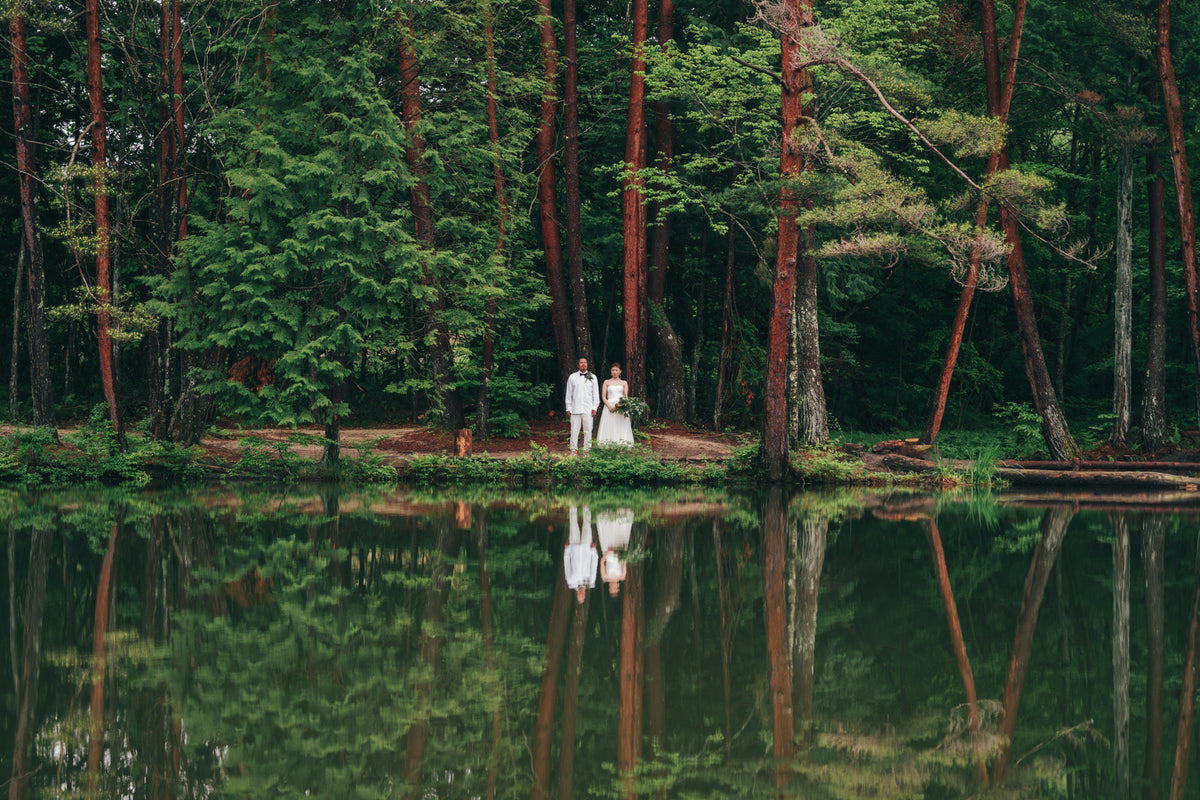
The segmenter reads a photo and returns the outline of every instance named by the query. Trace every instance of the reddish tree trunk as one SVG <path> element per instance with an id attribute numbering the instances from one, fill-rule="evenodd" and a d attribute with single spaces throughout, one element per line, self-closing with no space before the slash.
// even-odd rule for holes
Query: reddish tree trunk
<path id="1" fill-rule="evenodd" d="M 789 34 L 790 26 L 805 27 L 812 25 L 812 0 L 784 0 L 784 7 L 791 20 L 781 34 L 782 60 L 782 138 L 780 160 L 780 176 L 783 183 L 780 190 L 776 263 L 772 291 L 772 302 L 767 334 L 768 338 L 765 369 L 762 449 L 765 469 L 772 481 L 783 479 L 787 467 L 788 433 L 787 388 L 792 309 L 796 294 L 798 260 L 800 247 L 800 232 L 795 218 L 804 205 L 792 184 L 808 166 L 798 138 L 809 117 L 805 96 L 812 91 L 812 75 L 803 67 L 804 56 L 794 36 Z"/>
<path id="2" fill-rule="evenodd" d="M 929 519 L 926 523 L 926 530 L 930 543 L 933 556 L 933 564 L 939 588 L 945 608 L 952 644 L 965 693 L 968 718 L 968 725 L 972 738 L 978 736 L 980 729 L 980 721 L 975 683 L 957 610 L 939 530 L 935 520 Z M 982 751 L 976 753 L 976 768 L 982 785 L 987 786 L 988 774 Z"/>
<path id="3" fill-rule="evenodd" d="M 1046 584 L 1054 564 L 1061 543 L 1073 514 L 1070 508 L 1055 507 L 1047 511 L 1042 523 L 1042 537 L 1035 550 L 1024 586 L 1022 601 L 1003 699 L 1003 717 L 999 726 L 1003 744 L 993 769 L 993 780 L 998 785 L 1002 782 L 1011 752 L 1012 740 L 1015 732 L 1017 714 L 1023 689 L 1023 683 L 1032 647 L 1033 636 Z"/>
<path id="4" fill-rule="evenodd" d="M 123 428 L 118 401 L 115 347 L 112 334 L 113 320 L 111 311 L 118 305 L 113 292 L 111 245 L 111 217 L 108 190 L 106 128 L 99 33 L 99 0 L 87 0 L 85 8 L 87 49 L 87 77 L 92 139 L 92 164 L 96 171 L 94 206 L 97 254 L 96 259 L 96 300 L 99 305 L 97 324 L 101 384 L 113 430 L 124 444 Z"/>
<path id="5" fill-rule="evenodd" d="M 574 326 L 576 353 L 586 356 L 592 352 L 592 345 L 583 271 L 580 180 L 579 170 L 578 78 L 577 23 L 576 0 L 564 0 L 563 12 L 565 73 L 564 78 L 564 180 L 566 196 L 566 221 L 567 259 Z"/>
<path id="6" fill-rule="evenodd" d="M 1200 317 L 1198 313 L 1196 240 L 1194 210 L 1187 159 L 1186 136 L 1177 81 L 1173 66 L 1170 42 L 1171 0 L 1159 0 L 1158 7 L 1156 46 L 1157 63 L 1162 90 L 1177 197 L 1182 263 L 1186 291 L 1189 331 L 1197 382 L 1196 406 L 1200 417 Z"/>
<path id="7" fill-rule="evenodd" d="M 436 245 L 432 199 L 427 177 L 428 171 L 421 125 L 422 115 L 418 61 L 414 45 L 415 35 L 412 16 L 397 20 L 404 39 L 400 55 L 402 118 L 409 135 L 406 151 L 406 161 L 413 183 L 410 192 L 416 240 L 425 257 L 422 282 L 434 290 L 427 311 L 427 323 L 433 334 L 428 351 L 433 383 L 433 399 L 443 427 L 452 430 L 462 427 L 463 410 L 459 393 L 454 383 L 449 332 L 445 317 L 446 301 L 438 276 L 433 274 L 431 264 Z"/>
<path id="8" fill-rule="evenodd" d="M 730 224 L 727 236 L 727 245 L 724 284 L 724 297 L 722 309 L 722 331 L 721 344 L 714 395 L 713 422 L 714 431 L 719 433 L 722 429 L 722 414 L 727 376 L 729 372 L 734 332 L 734 296 L 733 277 L 736 252 L 734 226 Z"/>
<path id="9" fill-rule="evenodd" d="M 557 211 L 556 184 L 554 165 L 555 124 L 558 84 L 558 55 L 553 26 L 553 18 L 550 0 L 538 0 L 538 8 L 543 77 L 542 93 L 535 144 L 538 176 L 537 187 L 539 217 L 550 301 L 550 309 L 560 380 L 565 380 L 580 357 L 591 358 L 591 353 L 576 352 L 572 332 Z"/>
<path id="10" fill-rule="evenodd" d="M 53 402 L 49 374 L 48 348 L 45 330 L 45 272 L 38 217 L 35 132 L 30 95 L 26 30 L 24 17 L 14 12 L 9 21 L 12 74 L 12 94 L 22 236 L 25 251 L 28 257 L 27 286 L 28 312 L 28 341 L 31 385 L 33 400 L 33 421 L 36 426 L 54 426 Z"/>
<path id="11" fill-rule="evenodd" d="M 623 260 L 623 292 L 622 296 L 625 344 L 625 375 L 633 396 L 644 396 L 646 383 L 645 365 L 647 229 L 647 214 L 644 202 L 645 182 L 641 172 L 646 167 L 645 56 L 648 22 L 647 0 L 632 0 L 632 39 L 631 76 L 628 105 L 622 200 Z"/>
<path id="12" fill-rule="evenodd" d="M 763 590 L 769 669 L 770 702 L 773 718 L 772 732 L 776 788 L 783 788 L 789 784 L 795 751 L 794 728 L 794 712 L 792 702 L 792 680 L 788 641 L 788 621 L 785 570 L 787 551 L 787 507 L 780 487 L 772 487 L 764 506 L 762 517 L 763 543 Z"/>

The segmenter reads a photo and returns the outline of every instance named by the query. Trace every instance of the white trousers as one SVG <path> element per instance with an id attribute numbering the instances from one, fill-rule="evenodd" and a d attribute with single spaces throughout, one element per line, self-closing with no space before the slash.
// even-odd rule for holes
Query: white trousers
<path id="1" fill-rule="evenodd" d="M 577 449 L 576 443 L 581 433 L 583 438 L 582 442 L 582 446 L 585 451 L 589 450 L 592 445 L 592 427 L 593 419 L 590 413 L 570 414 L 571 426 L 571 431 L 569 449 L 573 451 Z"/>

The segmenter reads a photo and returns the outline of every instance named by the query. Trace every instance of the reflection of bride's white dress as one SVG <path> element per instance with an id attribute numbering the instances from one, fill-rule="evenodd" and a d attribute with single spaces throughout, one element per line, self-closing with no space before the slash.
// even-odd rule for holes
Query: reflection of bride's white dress
<path id="1" fill-rule="evenodd" d="M 633 445 L 634 441 L 631 422 L 627 416 L 619 412 L 611 411 L 605 406 L 602 412 L 596 439 L 598 444 L 623 444 L 627 446 Z M 623 395 L 623 387 L 618 384 L 608 386 L 606 402 L 616 404 Z"/>
<path id="2" fill-rule="evenodd" d="M 595 518 L 595 523 L 601 552 L 605 552 L 611 549 L 623 549 L 629 545 L 634 519 L 634 512 L 630 509 L 618 509 L 598 512 Z"/>

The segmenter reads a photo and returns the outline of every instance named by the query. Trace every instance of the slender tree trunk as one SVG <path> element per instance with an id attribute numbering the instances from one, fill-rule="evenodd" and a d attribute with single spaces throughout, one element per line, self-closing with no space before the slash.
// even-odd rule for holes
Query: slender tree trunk
<path id="1" fill-rule="evenodd" d="M 734 226 L 730 224 L 727 236 L 727 246 L 724 285 L 724 298 L 722 308 L 722 335 L 714 395 L 713 426 L 715 432 L 720 433 L 722 429 L 722 413 L 727 377 L 731 369 L 730 365 L 734 334 L 734 296 L 733 277 L 736 252 Z"/>
<path id="2" fill-rule="evenodd" d="M 1166 535 L 1167 519 L 1161 512 L 1146 515 L 1143 525 L 1142 554 L 1146 605 L 1145 620 L 1147 641 L 1146 654 L 1146 739 L 1143 772 L 1142 800 L 1158 800 L 1160 793 L 1162 744 L 1164 727 L 1163 708 L 1165 657 L 1164 563 L 1163 554 Z"/>
<path id="3" fill-rule="evenodd" d="M 25 274 L 27 255 L 27 249 L 22 241 L 18 254 L 16 274 L 14 281 L 12 300 L 12 323 L 10 355 L 9 402 L 10 422 L 16 424 L 19 417 L 18 400 L 18 378 L 20 357 L 21 307 L 22 284 L 25 280 Z"/>
<path id="4" fill-rule="evenodd" d="M 1197 540 L 1194 569 L 1194 589 L 1190 613 L 1187 639 L 1188 643 L 1181 684 L 1173 769 L 1170 783 L 1169 800 L 1183 800 L 1187 795 L 1187 784 L 1198 678 L 1200 671 L 1200 539 Z"/>
<path id="5" fill-rule="evenodd" d="M 114 586 L 115 557 L 120 525 L 113 524 L 108 545 L 101 567 L 97 588 L 93 629 L 92 679 L 90 709 L 90 730 L 87 759 L 87 768 L 89 796 L 99 797 L 100 772 L 103 760 L 105 729 L 105 682 L 107 671 L 107 631 Z"/>
<path id="6" fill-rule="evenodd" d="M 28 340 L 33 408 L 33 422 L 35 426 L 55 426 L 49 370 L 49 358 L 45 327 L 45 270 L 39 223 L 36 181 L 36 139 L 30 95 L 29 59 L 24 15 L 13 13 L 9 20 L 10 45 L 12 69 L 12 94 L 22 236 L 23 247 L 28 257 L 27 290 Z"/>
<path id="7" fill-rule="evenodd" d="M 26 800 L 31 769 L 30 758 L 36 726 L 36 710 L 41 658 L 42 628 L 44 617 L 46 588 L 52 536 L 47 530 L 34 529 L 29 557 L 24 604 L 24 630 L 21 637 L 20 668 L 19 674 L 14 663 L 14 678 L 17 682 L 15 697 L 17 708 L 15 724 L 11 780 L 8 787 L 8 800 Z M 10 627 L 9 637 L 15 643 L 18 633 L 15 625 Z M 14 531 L 10 528 L 10 554 Z M 15 623 L 15 608 L 12 617 Z"/>
<path id="8" fill-rule="evenodd" d="M 543 74 L 543 84 L 535 146 L 537 165 L 537 199 L 550 302 L 550 309 L 560 381 L 565 381 L 580 357 L 591 358 L 591 354 L 576 351 L 572 333 L 557 210 L 555 168 L 555 125 L 558 85 L 558 55 L 550 0 L 538 0 L 538 18 Z"/>
<path id="9" fill-rule="evenodd" d="M 773 280 L 771 309 L 767 327 L 767 347 L 765 368 L 762 448 L 763 464 L 771 481 L 782 481 L 788 466 L 788 431 L 787 390 L 792 308 L 797 292 L 797 269 L 807 269 L 800 262 L 800 230 L 795 218 L 805 203 L 796 193 L 794 183 L 808 167 L 800 138 L 812 114 L 805 104 L 811 103 L 812 77 L 804 65 L 804 56 L 794 33 L 813 24 L 813 0 L 784 0 L 783 9 L 788 19 L 781 32 L 782 64 L 782 137 L 780 159 L 780 189 L 776 262 Z M 814 307 L 800 313 L 816 315 Z"/>
<path id="10" fill-rule="evenodd" d="M 531 800 L 547 800 L 550 787 L 550 754 L 559 679 L 562 666 L 567 629 L 570 618 L 570 605 L 572 593 L 567 586 L 562 560 L 558 561 L 547 642 L 546 656 L 540 688 L 537 718 L 531 755 L 532 765 Z"/>
<path id="11" fill-rule="evenodd" d="M 665 301 L 665 278 L 668 265 L 671 224 L 670 216 L 663 203 L 656 201 L 650 207 L 649 218 L 654 223 L 650 231 L 650 251 L 647 278 L 647 321 L 659 370 L 657 375 L 658 395 L 661 401 L 656 409 L 656 416 L 680 422 L 687 421 L 682 342 L 666 314 Z M 657 168 L 659 174 L 666 175 L 672 169 L 674 135 L 669 103 L 658 99 L 654 104 L 655 136 L 658 151 Z M 660 0 L 657 29 L 657 42 L 666 54 L 674 36 L 674 0 Z"/>
<path id="12" fill-rule="evenodd" d="M 447 517 L 438 520 L 436 552 L 432 554 L 429 585 L 426 595 L 418 655 L 425 674 L 436 677 L 444 637 L 442 632 L 446 603 L 450 590 L 454 555 L 458 548 L 458 531 Z M 421 781 L 423 761 L 428 738 L 429 722 L 429 695 L 432 690 L 433 677 L 415 682 L 411 691 L 411 705 L 415 712 L 416 720 L 406 733 L 404 770 L 403 774 L 406 791 L 404 797 L 408 800 L 424 796 Z"/>
<path id="13" fill-rule="evenodd" d="M 579 166 L 578 78 L 579 62 L 577 43 L 577 23 L 576 0 L 563 0 L 564 52 L 565 68 L 563 117 L 564 139 L 563 165 L 564 169 L 567 260 L 575 338 L 576 353 L 582 355 L 592 354 L 592 346 L 583 270 L 580 179 Z"/>
<path id="14" fill-rule="evenodd" d="M 623 262 L 623 287 L 622 302 L 625 344 L 625 371 L 631 395 L 645 397 L 646 381 L 645 349 L 647 268 L 647 210 L 645 204 L 645 181 L 642 172 L 646 166 L 645 57 L 648 23 L 647 0 L 632 0 L 631 76 L 628 105 L 622 199 Z"/>
<path id="15" fill-rule="evenodd" d="M 789 785 L 795 751 L 795 736 L 792 681 L 790 658 L 791 654 L 788 644 L 788 622 L 785 570 L 787 558 L 787 508 L 782 489 L 774 485 L 769 491 L 762 512 L 763 558 L 763 596 L 767 638 L 770 702 L 773 722 L 772 729 L 776 788 L 781 789 Z"/>
<path id="16" fill-rule="evenodd" d="M 1153 452 L 1166 447 L 1169 441 L 1165 400 L 1166 346 L 1166 316 L 1167 294 L 1165 271 L 1165 181 L 1162 174 L 1160 156 L 1153 146 L 1146 152 L 1148 252 L 1147 256 L 1149 276 L 1149 313 L 1146 332 L 1146 366 L 1143 390 L 1141 422 L 1143 450 Z"/>
<path id="17" fill-rule="evenodd" d="M 1194 208 L 1187 157 L 1185 124 L 1182 115 L 1181 102 L 1172 59 L 1170 40 L 1171 12 L 1171 0 L 1159 0 L 1156 33 L 1156 56 L 1164 104 L 1177 197 L 1182 261 L 1186 292 L 1189 332 L 1197 383 L 1196 406 L 1200 417 L 1200 315 L 1198 311 L 1197 260 Z"/>
<path id="18" fill-rule="evenodd" d="M 933 564 L 946 613 L 952 644 L 964 689 L 969 729 L 975 751 L 976 770 L 982 787 L 988 784 L 988 773 L 983 750 L 978 740 L 981 726 L 975 683 L 946 563 L 945 555 L 937 522 L 932 518 L 926 521 L 926 530 L 933 556 Z"/>
<path id="19" fill-rule="evenodd" d="M 1118 160 L 1115 262 L 1116 266 L 1114 297 L 1114 365 L 1113 426 L 1109 439 L 1110 444 L 1119 447 L 1124 446 L 1131 419 L 1132 339 L 1132 218 L 1133 172 L 1132 145 L 1124 141 L 1120 146 Z"/>
<path id="20" fill-rule="evenodd" d="M 1114 531 L 1113 554 L 1113 629 L 1112 653 L 1113 673 L 1113 747 L 1114 767 L 1113 800 L 1127 800 L 1130 796 L 1130 693 L 1130 538 L 1128 524 L 1123 511 L 1111 515 Z"/>
<path id="21" fill-rule="evenodd" d="M 827 413 L 820 361 L 819 332 L 817 301 L 818 274 L 815 254 L 815 234 L 811 226 L 804 231 L 807 246 L 798 261 L 796 302 L 794 306 L 795 328 L 793 332 L 792 347 L 796 354 L 795 393 L 797 427 L 794 441 L 807 445 L 820 445 L 829 439 Z"/>
<path id="22" fill-rule="evenodd" d="M 485 0 L 482 7 L 484 20 L 485 54 L 487 69 L 487 111 L 489 142 L 492 152 L 494 182 L 497 200 L 497 232 L 493 258 L 498 269 L 506 255 L 508 216 L 508 206 L 500 140 L 497 103 L 499 94 L 494 37 L 494 13 L 490 2 Z M 495 328 L 498 311 L 498 300 L 493 296 L 486 300 L 484 334 L 482 346 L 480 384 L 477 400 L 476 417 L 476 433 L 485 439 L 489 434 L 490 402 L 489 388 L 494 369 Z"/>
<path id="23" fill-rule="evenodd" d="M 791 582 L 796 596 L 792 604 L 793 658 L 792 668 L 793 690 L 793 709 L 798 744 L 806 758 L 813 744 L 816 644 L 819 592 L 825 553 L 829 521 L 824 515 L 809 513 L 798 519 L 788 519 L 794 555 Z"/>
<path id="24" fill-rule="evenodd" d="M 432 333 L 428 351 L 433 387 L 433 399 L 442 427 L 455 430 L 462 426 L 463 412 L 459 389 L 455 386 L 448 326 L 445 318 L 446 304 L 445 294 L 441 287 L 442 279 L 433 272 L 433 257 L 437 247 L 434 225 L 434 216 L 423 135 L 421 131 L 422 111 L 418 62 L 414 42 L 416 37 L 413 19 L 411 15 L 397 20 L 403 39 L 400 57 L 402 116 L 409 138 L 406 148 L 406 161 L 413 182 L 410 191 L 416 242 L 422 250 L 425 263 L 422 272 L 422 282 L 433 290 L 426 314 L 428 328 Z"/>
<path id="25" fill-rule="evenodd" d="M 1024 586 L 1022 601 L 1003 699 L 1003 717 L 999 726 L 1003 744 L 993 769 L 992 777 L 997 786 L 1003 782 L 1010 755 L 1026 670 L 1028 666 L 1037 620 L 1047 581 L 1054 565 L 1058 551 L 1074 512 L 1070 508 L 1057 507 L 1047 511 L 1041 525 L 1042 536 L 1035 550 Z"/>
<path id="26" fill-rule="evenodd" d="M 94 205 L 96 240 L 96 301 L 99 305 L 97 324 L 101 386 L 108 407 L 110 422 L 124 450 L 124 433 L 119 404 L 119 392 L 116 368 L 116 349 L 112 333 L 114 322 L 112 311 L 117 308 L 118 300 L 114 293 L 112 254 L 111 216 L 108 185 L 106 119 L 104 106 L 100 40 L 99 0 L 87 0 L 85 7 L 87 48 L 87 82 L 91 123 L 92 163 L 95 170 Z"/>

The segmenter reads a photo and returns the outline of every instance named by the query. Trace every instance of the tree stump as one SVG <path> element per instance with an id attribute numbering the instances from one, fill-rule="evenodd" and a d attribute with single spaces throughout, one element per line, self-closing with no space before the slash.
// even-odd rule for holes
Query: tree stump
<path id="1" fill-rule="evenodd" d="M 463 457 L 471 455 L 473 435 L 471 429 L 459 429 L 456 434 L 455 440 L 456 456 Z"/>

